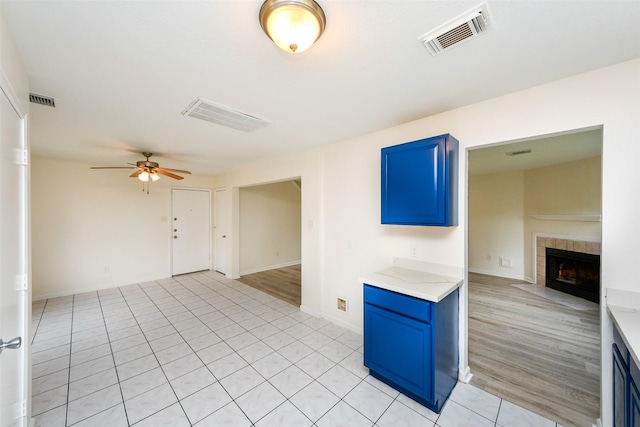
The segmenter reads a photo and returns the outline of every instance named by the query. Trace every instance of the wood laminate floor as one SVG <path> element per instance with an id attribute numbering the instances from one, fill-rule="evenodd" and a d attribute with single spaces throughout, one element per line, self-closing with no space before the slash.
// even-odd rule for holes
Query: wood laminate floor
<path id="1" fill-rule="evenodd" d="M 298 307 L 301 305 L 301 264 L 292 266 L 269 270 L 242 276 L 238 280 L 240 282 L 264 292 Z"/>
<path id="2" fill-rule="evenodd" d="M 484 390 L 567 426 L 590 427 L 600 415 L 600 332 L 599 309 L 577 310 L 530 293 L 510 285 L 521 281 L 469 273 L 469 363 L 473 377 L 470 383 Z"/>

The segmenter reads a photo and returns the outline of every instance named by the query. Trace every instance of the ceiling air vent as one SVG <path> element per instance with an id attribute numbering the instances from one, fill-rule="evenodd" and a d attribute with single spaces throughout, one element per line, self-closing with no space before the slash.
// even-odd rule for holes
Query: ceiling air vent
<path id="1" fill-rule="evenodd" d="M 210 122 L 246 132 L 251 132 L 266 126 L 271 123 L 269 121 L 240 112 L 219 104 L 200 98 L 196 98 L 181 114 Z"/>
<path id="2" fill-rule="evenodd" d="M 483 3 L 476 7 L 432 31 L 421 36 L 419 38 L 430 53 L 435 56 L 443 51 L 460 43 L 475 37 L 487 31 L 490 27 L 490 23 L 487 5 Z"/>
<path id="3" fill-rule="evenodd" d="M 36 94 L 30 92 L 29 97 L 29 102 L 55 108 L 55 102 L 54 98 Z"/>
<path id="4" fill-rule="evenodd" d="M 519 155 L 528 154 L 532 152 L 532 150 L 530 149 L 526 149 L 522 150 L 509 152 L 504 153 L 508 156 L 515 156 Z"/>

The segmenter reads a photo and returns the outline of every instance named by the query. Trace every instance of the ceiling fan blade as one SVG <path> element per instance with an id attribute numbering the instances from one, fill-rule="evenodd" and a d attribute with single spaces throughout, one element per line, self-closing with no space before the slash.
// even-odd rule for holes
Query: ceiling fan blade
<path id="1" fill-rule="evenodd" d="M 90 169 L 135 169 L 135 167 L 132 167 L 129 166 L 125 167 L 90 167 Z"/>
<path id="2" fill-rule="evenodd" d="M 135 178 L 139 176 L 143 171 L 143 169 L 140 169 L 138 170 L 132 174 L 131 173 L 130 177 Z"/>
<path id="3" fill-rule="evenodd" d="M 179 176 L 167 171 L 166 169 L 160 168 L 156 168 L 155 171 L 157 173 L 165 176 L 170 177 L 174 179 L 180 180 L 184 179 L 183 177 Z"/>
<path id="4" fill-rule="evenodd" d="M 167 168 L 158 168 L 167 171 L 180 173 L 187 174 L 191 174 L 191 172 L 190 171 L 182 170 Z"/>

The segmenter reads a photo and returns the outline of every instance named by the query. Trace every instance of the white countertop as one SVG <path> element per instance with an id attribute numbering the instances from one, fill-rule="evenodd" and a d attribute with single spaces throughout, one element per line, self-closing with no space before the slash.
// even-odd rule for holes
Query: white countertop
<path id="1" fill-rule="evenodd" d="M 638 357 L 640 354 L 640 292 L 635 292 L 609 288 L 607 290 L 607 308 L 610 315 L 636 364 L 640 367 L 640 360 Z"/>
<path id="2" fill-rule="evenodd" d="M 434 302 L 439 302 L 456 289 L 463 284 L 462 268 L 407 259 L 397 258 L 394 262 L 393 266 L 379 271 L 366 274 L 361 277 L 360 281 L 369 285 Z"/>

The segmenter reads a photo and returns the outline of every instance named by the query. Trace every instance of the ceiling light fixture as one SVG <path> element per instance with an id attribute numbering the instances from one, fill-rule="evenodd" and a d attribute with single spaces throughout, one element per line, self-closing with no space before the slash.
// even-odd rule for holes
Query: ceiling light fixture
<path id="1" fill-rule="evenodd" d="M 326 19 L 322 9 L 314 0 L 266 0 L 261 7 L 259 14 L 259 18 L 262 29 L 277 46 L 290 53 L 301 53 L 308 49 L 323 33 L 326 23 Z"/>

